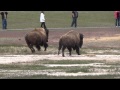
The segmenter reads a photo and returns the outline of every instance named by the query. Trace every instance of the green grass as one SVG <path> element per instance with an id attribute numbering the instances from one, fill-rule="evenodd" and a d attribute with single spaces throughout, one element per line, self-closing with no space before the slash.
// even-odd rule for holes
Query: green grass
<path id="1" fill-rule="evenodd" d="M 39 60 L 41 61 L 36 61 L 25 63 L 19 63 L 5 64 L 0 64 L 0 69 L 7 69 L 11 70 L 9 69 L 14 70 L 14 69 L 21 70 L 38 70 L 38 67 L 41 71 L 41 67 L 43 70 L 43 68 L 45 69 L 48 68 L 42 65 L 46 64 L 57 64 L 55 65 L 60 64 L 64 64 L 62 65 L 71 64 L 82 64 L 97 63 L 102 63 L 106 61 L 102 61 L 96 60 L 98 61 L 92 60 L 84 60 L 86 61 L 82 60 L 77 60 L 73 61 L 69 60 Z M 50 68 L 49 66 L 48 69 L 53 69 L 53 67 Z"/>
<path id="2" fill-rule="evenodd" d="M 95 26 L 102 27 L 109 27 L 114 26 L 114 21 L 115 23 L 114 18 L 113 11 L 79 11 L 78 26 L 79 27 L 97 27 Z M 31 28 L 40 27 L 39 17 L 40 13 L 40 11 L 8 11 L 8 29 L 20 29 Z M 70 27 L 72 20 L 71 15 L 71 11 L 45 11 L 46 24 L 48 28 L 65 28 Z M 0 25 L 0 29 L 2 26 L 3 25 Z M 1 24 L 1 19 L 0 22 Z"/>
<path id="3" fill-rule="evenodd" d="M 77 66 L 75 67 L 70 67 L 65 69 L 66 73 L 75 73 L 82 72 L 86 73 L 90 72 L 89 69 L 89 67 L 81 67 Z"/>

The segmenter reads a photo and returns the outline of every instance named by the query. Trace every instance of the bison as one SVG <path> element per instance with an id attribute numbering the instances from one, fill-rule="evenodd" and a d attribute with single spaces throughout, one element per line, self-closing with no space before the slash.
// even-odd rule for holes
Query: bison
<path id="1" fill-rule="evenodd" d="M 48 43 L 48 38 L 49 30 L 48 29 L 40 28 L 35 28 L 35 29 L 25 35 L 25 40 L 28 46 L 31 50 L 32 53 L 36 52 L 34 51 L 36 50 L 32 47 L 35 46 L 39 52 L 41 48 L 40 46 L 44 46 L 45 49 L 44 50 L 45 52 L 48 46 L 47 41 Z"/>
<path id="2" fill-rule="evenodd" d="M 76 52 L 79 56 L 80 54 L 79 48 L 81 48 L 83 44 L 83 36 L 84 38 L 83 34 L 77 32 L 73 30 L 72 30 L 67 33 L 61 36 L 59 40 L 58 54 L 59 56 L 60 52 L 60 51 L 62 47 L 62 56 L 65 57 L 64 52 L 65 49 L 67 48 L 69 50 L 69 54 L 71 57 L 71 53 L 72 49 L 77 51 Z"/>

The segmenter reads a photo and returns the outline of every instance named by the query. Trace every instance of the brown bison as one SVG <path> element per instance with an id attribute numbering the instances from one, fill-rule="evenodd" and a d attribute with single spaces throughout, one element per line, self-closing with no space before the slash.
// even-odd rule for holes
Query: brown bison
<path id="1" fill-rule="evenodd" d="M 80 48 L 81 48 L 83 44 L 83 34 L 77 32 L 73 30 L 70 31 L 64 35 L 61 36 L 59 41 L 58 54 L 59 56 L 60 52 L 60 51 L 62 47 L 62 54 L 63 58 L 65 55 L 64 54 L 64 50 L 67 48 L 69 50 L 69 54 L 71 57 L 71 53 L 72 49 L 75 50 L 76 50 L 77 54 L 80 55 L 79 47 Z"/>
<path id="2" fill-rule="evenodd" d="M 36 52 L 34 51 L 36 50 L 32 47 L 35 46 L 38 50 L 39 52 L 41 48 L 40 46 L 44 46 L 45 50 L 44 50 L 45 52 L 48 46 L 47 41 L 48 43 L 48 36 L 49 30 L 47 29 L 41 28 L 37 28 L 33 30 L 25 35 L 25 40 L 28 46 L 31 50 L 32 53 Z"/>

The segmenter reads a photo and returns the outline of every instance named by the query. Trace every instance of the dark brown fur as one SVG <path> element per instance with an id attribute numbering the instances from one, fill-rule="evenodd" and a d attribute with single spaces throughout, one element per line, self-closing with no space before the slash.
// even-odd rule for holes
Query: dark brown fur
<path id="1" fill-rule="evenodd" d="M 75 31 L 72 30 L 67 33 L 61 36 L 59 42 L 58 55 L 60 54 L 60 50 L 62 49 L 62 55 L 64 58 L 64 50 L 67 48 L 69 50 L 69 54 L 71 57 L 71 53 L 72 49 L 75 50 L 76 50 L 77 54 L 80 55 L 79 47 L 80 48 L 81 48 L 83 44 L 83 34 L 79 33 Z"/>
<path id="2" fill-rule="evenodd" d="M 32 53 L 36 52 L 34 51 L 36 50 L 32 47 L 35 46 L 38 50 L 38 51 L 42 48 L 39 46 L 44 46 L 45 50 L 45 52 L 48 46 L 47 41 L 48 43 L 48 38 L 46 34 L 46 32 L 44 28 L 38 28 L 33 30 L 32 31 L 27 34 L 26 33 L 25 39 L 28 46 L 31 50 Z"/>

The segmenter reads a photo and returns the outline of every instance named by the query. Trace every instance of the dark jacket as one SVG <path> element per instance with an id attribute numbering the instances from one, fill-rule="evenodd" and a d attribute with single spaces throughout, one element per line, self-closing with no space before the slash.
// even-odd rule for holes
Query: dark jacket
<path id="1" fill-rule="evenodd" d="M 5 19 L 4 14 L 6 14 L 6 19 L 7 17 L 8 12 L 2 12 L 0 13 L 2 17 L 2 19 Z"/>
<path id="2" fill-rule="evenodd" d="M 78 12 L 76 11 L 72 11 L 73 15 L 71 16 L 74 18 L 78 18 Z"/>

